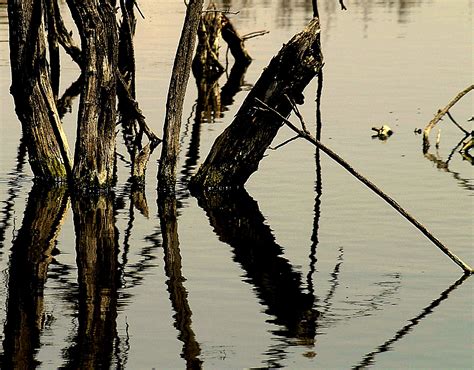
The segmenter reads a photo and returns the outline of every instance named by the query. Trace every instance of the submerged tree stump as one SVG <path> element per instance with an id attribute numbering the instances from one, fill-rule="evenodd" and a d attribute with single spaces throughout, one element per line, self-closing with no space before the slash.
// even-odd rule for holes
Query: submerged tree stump
<path id="1" fill-rule="evenodd" d="M 9 36 L 12 77 L 11 93 L 14 97 L 16 112 L 21 123 L 25 142 L 28 149 L 30 164 L 35 178 L 50 182 L 61 181 L 66 181 L 72 165 L 70 160 L 68 144 L 60 121 L 50 80 L 48 65 L 46 59 L 46 46 L 42 18 L 43 10 L 41 1 L 27 0 L 23 1 L 8 1 L 8 7 L 10 36 Z"/>
<path id="2" fill-rule="evenodd" d="M 299 103 L 303 102 L 303 90 L 307 85 L 320 70 L 323 63 L 318 36 L 319 32 L 319 20 L 315 17 L 304 30 L 293 37 L 272 60 L 248 95 L 232 123 L 216 140 L 207 158 L 196 174 L 191 180 L 190 186 L 196 188 L 237 187 L 242 186 L 257 169 L 266 149 L 271 143 L 282 125 L 282 121 L 254 108 L 255 98 L 259 98 L 284 116 L 288 116 L 291 111 L 291 105 L 288 100 L 287 96 Z"/>
<path id="3" fill-rule="evenodd" d="M 85 1 L 73 0 L 68 0 L 68 4 L 81 36 L 84 84 L 81 96 L 78 118 L 78 130 L 75 153 L 73 175 L 75 184 L 82 188 L 100 188 L 112 186 L 114 176 L 115 144 L 116 108 L 116 74 L 118 62 L 118 36 L 115 12 L 115 0 L 106 0 L 100 3 L 90 0 Z"/>

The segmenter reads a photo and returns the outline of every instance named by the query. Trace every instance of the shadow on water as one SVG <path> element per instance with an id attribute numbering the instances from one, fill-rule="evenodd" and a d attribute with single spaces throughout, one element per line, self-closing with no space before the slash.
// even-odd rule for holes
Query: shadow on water
<path id="1" fill-rule="evenodd" d="M 40 334 L 44 326 L 45 320 L 43 291 L 47 275 L 48 267 L 52 260 L 56 239 L 67 210 L 67 202 L 66 189 L 62 187 L 47 189 L 35 183 L 29 195 L 22 225 L 13 243 L 10 259 L 7 312 L 4 330 L 3 351 L 0 362 L 2 368 L 13 368 L 24 369 L 33 368 L 40 364 L 36 361 L 36 354 L 40 346 Z"/>
<path id="2" fill-rule="evenodd" d="M 206 193 L 198 195 L 198 203 L 205 211 L 213 228 L 219 239 L 232 247 L 235 262 L 239 263 L 246 273 L 246 281 L 255 287 L 256 293 L 262 304 L 268 308 L 264 312 L 273 318 L 268 321 L 280 327 L 273 333 L 279 337 L 296 339 L 299 344 L 312 346 L 314 342 L 318 313 L 313 307 L 315 300 L 314 296 L 303 291 L 301 274 L 295 270 L 288 260 L 282 257 L 283 251 L 282 247 L 277 244 L 269 226 L 265 225 L 265 220 L 259 209 L 256 201 L 252 199 L 245 189 L 216 193 Z M 276 366 L 276 362 L 271 365 Z"/>

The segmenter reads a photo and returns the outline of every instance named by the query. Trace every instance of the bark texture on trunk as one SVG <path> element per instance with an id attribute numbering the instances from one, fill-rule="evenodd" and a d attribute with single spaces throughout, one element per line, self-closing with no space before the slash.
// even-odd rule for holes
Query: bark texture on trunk
<path id="1" fill-rule="evenodd" d="M 265 151 L 272 141 L 282 125 L 282 121 L 267 113 L 256 109 L 254 101 L 257 97 L 286 117 L 290 114 L 292 108 L 286 96 L 301 104 L 304 98 L 302 92 L 307 85 L 320 70 L 322 66 L 322 57 L 318 35 L 319 31 L 319 20 L 315 17 L 305 29 L 290 40 L 272 60 L 248 95 L 232 123 L 216 140 L 207 158 L 191 181 L 190 186 L 200 188 L 215 188 L 238 187 L 243 186 L 250 176 L 256 171 Z"/>
<path id="2" fill-rule="evenodd" d="M 14 97 L 16 112 L 22 125 L 24 139 L 27 145 L 30 164 L 36 178 L 50 182 L 59 181 L 66 181 L 71 170 L 71 163 L 68 144 L 60 121 L 50 80 L 49 70 L 46 55 L 45 34 L 42 22 L 43 10 L 42 0 L 32 0 L 18 1 L 10 0 L 8 4 L 10 39 L 10 54 L 12 77 L 11 93 Z"/>
<path id="3" fill-rule="evenodd" d="M 116 3 L 112 0 L 105 0 L 100 3 L 92 0 L 81 1 L 77 0 L 67 0 L 81 37 L 82 51 L 82 71 L 84 78 L 84 83 L 80 102 L 73 174 L 75 184 L 82 188 L 104 188 L 112 185 L 114 177 L 115 143 L 116 108 L 116 75 L 118 59 L 118 36 L 115 12 Z"/>
<path id="4" fill-rule="evenodd" d="M 203 0 L 191 0 L 188 2 L 186 14 L 182 31 L 175 58 L 168 94 L 166 108 L 166 114 L 164 128 L 163 143 L 158 174 L 159 188 L 161 192 L 174 192 L 176 180 L 177 163 L 179 148 L 179 137 L 181 126 L 182 111 L 186 89 L 189 78 L 193 55 L 197 30 L 200 21 L 203 4 Z"/>

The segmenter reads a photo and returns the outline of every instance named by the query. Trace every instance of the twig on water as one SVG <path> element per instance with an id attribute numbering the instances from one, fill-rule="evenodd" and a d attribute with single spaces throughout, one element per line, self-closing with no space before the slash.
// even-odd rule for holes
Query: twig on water
<path id="1" fill-rule="evenodd" d="M 275 115 L 291 129 L 303 138 L 319 148 L 327 155 L 343 167 L 356 178 L 363 183 L 384 200 L 419 230 L 445 254 L 459 266 L 462 268 L 465 274 L 472 274 L 474 270 L 451 251 L 419 222 L 404 209 L 393 199 L 385 193 L 369 180 L 355 170 L 342 158 L 336 153 L 312 136 L 309 132 L 299 129 L 291 122 L 275 110 L 259 99 L 255 97 L 255 101 L 260 105 L 260 109 L 265 110 Z"/>

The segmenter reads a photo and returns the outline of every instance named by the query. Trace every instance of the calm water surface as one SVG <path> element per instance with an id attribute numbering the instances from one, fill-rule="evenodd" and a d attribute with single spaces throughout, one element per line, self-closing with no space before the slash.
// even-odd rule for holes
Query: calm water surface
<path id="1" fill-rule="evenodd" d="M 13 356 L 27 367 L 50 368 L 69 367 L 152 369 L 204 368 L 208 369 L 273 367 L 343 369 L 363 367 L 468 369 L 473 367 L 473 279 L 460 279 L 461 271 L 410 224 L 329 159 L 301 140 L 269 152 L 243 191 L 197 200 L 187 193 L 185 183 L 207 154 L 215 138 L 230 122 L 247 93 L 273 55 L 311 19 L 311 1 L 254 1 L 219 1 L 219 6 L 241 11 L 230 19 L 242 34 L 265 29 L 269 35 L 249 40 L 246 45 L 253 59 L 237 92 L 225 95 L 221 114 L 206 114 L 206 108 L 196 103 L 198 91 L 191 77 L 184 110 L 177 220 L 160 220 L 156 189 L 157 151 L 150 162 L 145 192 L 132 191 L 127 181 L 130 166 L 119 159 L 119 181 L 114 195 L 96 200 L 72 199 L 61 189 L 48 192 L 34 187 L 11 97 L 6 5 L 0 1 L 0 201 L 0 320 L 2 327 L 0 357 L 5 368 Z M 423 154 L 421 137 L 413 130 L 424 127 L 437 110 L 473 81 L 472 4 L 470 0 L 362 0 L 346 1 L 348 11 L 341 11 L 338 0 L 320 1 L 321 37 L 325 61 L 321 108 L 323 141 L 392 196 L 467 263 L 473 265 L 473 165 L 454 150 L 464 135 L 446 118 L 441 124 L 441 146 Z M 137 95 L 148 124 L 161 135 L 169 77 L 185 9 L 182 1 L 139 1 L 146 19 L 139 19 L 136 37 Z M 473 105 L 472 92 L 451 109 L 454 117 L 469 131 Z M 301 110 L 311 128 L 315 125 L 317 80 L 305 89 L 306 102 Z M 78 77 L 78 69 L 63 56 L 62 91 Z M 396 132 L 386 142 L 371 138 L 371 128 L 386 123 Z M 77 99 L 64 121 L 70 144 L 74 142 Z M 274 145 L 292 136 L 289 130 L 281 129 Z M 118 151 L 126 160 L 128 152 L 120 141 Z M 228 82 L 225 74 L 219 82 L 221 88 Z"/>

